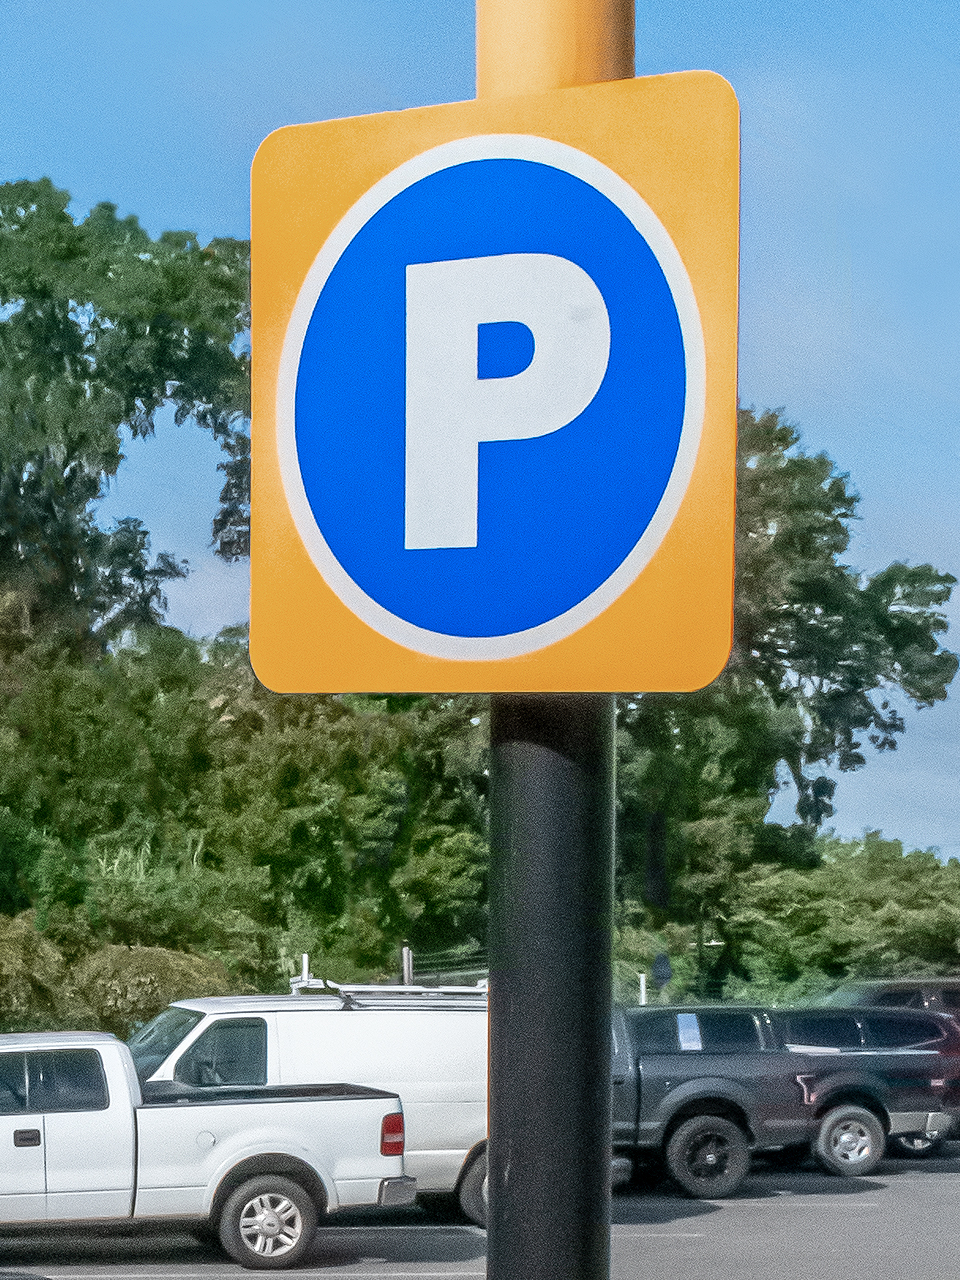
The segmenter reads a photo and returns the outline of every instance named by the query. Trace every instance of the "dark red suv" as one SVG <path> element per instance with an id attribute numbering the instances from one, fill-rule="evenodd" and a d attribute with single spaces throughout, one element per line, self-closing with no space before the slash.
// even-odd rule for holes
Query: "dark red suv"
<path id="1" fill-rule="evenodd" d="M 929 1014 L 937 1014 L 936 1023 L 949 1028 L 937 1049 L 952 1056 L 960 1054 L 960 978 L 943 977 L 854 980 L 832 993 L 824 1002 L 825 1007 L 814 1012 L 823 1017 L 831 1010 L 838 1016 L 842 1014 L 854 1016 L 862 1023 L 865 1016 L 878 1029 L 885 1027 L 888 1033 L 897 1034 L 897 1024 L 877 1023 L 887 1010 L 905 1027 L 902 1034 L 911 1035 L 902 1019 L 911 1017 L 924 1019 Z M 887 1154 L 913 1157 L 927 1156 L 941 1149 L 947 1138 L 959 1136 L 960 1126 L 955 1121 L 950 1130 L 934 1137 L 920 1134 L 890 1138 Z"/>
<path id="2" fill-rule="evenodd" d="M 960 977 L 926 977 L 851 981 L 832 993 L 825 1002 L 830 1005 L 857 1006 L 863 1005 L 925 1009 L 960 1015 Z"/>

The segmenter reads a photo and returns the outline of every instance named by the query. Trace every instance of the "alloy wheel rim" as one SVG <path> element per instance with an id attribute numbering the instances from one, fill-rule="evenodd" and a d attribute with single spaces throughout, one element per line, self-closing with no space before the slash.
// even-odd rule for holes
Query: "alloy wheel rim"
<path id="1" fill-rule="evenodd" d="M 303 1227 L 302 1217 L 298 1208 L 288 1197 L 277 1193 L 266 1193 L 255 1197 L 246 1204 L 240 1216 L 239 1227 L 240 1235 L 249 1249 L 258 1256 L 271 1257 L 281 1256 L 294 1248 L 301 1238 Z"/>
<path id="2" fill-rule="evenodd" d="M 845 1122 L 833 1133 L 831 1145 L 838 1158 L 849 1163 L 859 1163 L 870 1156 L 872 1146 L 870 1134 L 864 1126 L 856 1122 Z"/>

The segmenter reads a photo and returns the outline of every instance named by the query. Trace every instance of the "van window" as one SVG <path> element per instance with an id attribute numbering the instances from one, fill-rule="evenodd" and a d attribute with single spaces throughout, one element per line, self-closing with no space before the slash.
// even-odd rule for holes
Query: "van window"
<path id="1" fill-rule="evenodd" d="M 265 1019 L 260 1018 L 224 1019 L 216 1021 L 186 1050 L 177 1063 L 173 1079 L 189 1085 L 204 1087 L 236 1085 L 265 1085 L 267 1078 L 267 1040 Z"/>
<path id="2" fill-rule="evenodd" d="M 25 1054 L 21 1052 L 0 1054 L 0 1114 L 6 1115 L 24 1113 L 27 1109 L 26 1068 Z"/>
<path id="3" fill-rule="evenodd" d="M 161 1065 L 204 1016 L 196 1011 L 170 1006 L 141 1028 L 129 1039 L 128 1045 L 141 1083 L 146 1081 Z"/>
<path id="4" fill-rule="evenodd" d="M 875 1048 L 916 1048 L 935 1047 L 944 1035 L 943 1027 L 934 1019 L 911 1015 L 897 1017 L 880 1014 L 866 1014 L 863 1021 L 870 1045 Z"/>
<path id="5" fill-rule="evenodd" d="M 93 1049 L 65 1049 L 27 1053 L 28 1095 L 28 1107 L 33 1112 L 72 1112 L 105 1110 L 109 1104 L 106 1081 L 99 1053 Z"/>

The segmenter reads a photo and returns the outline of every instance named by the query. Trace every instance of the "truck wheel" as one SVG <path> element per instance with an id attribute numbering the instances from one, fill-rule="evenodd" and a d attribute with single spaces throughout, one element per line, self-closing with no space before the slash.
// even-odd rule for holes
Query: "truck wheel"
<path id="1" fill-rule="evenodd" d="M 881 1124 L 873 1113 L 864 1108 L 851 1105 L 835 1107 L 824 1117 L 814 1144 L 814 1150 L 820 1164 L 829 1172 L 843 1176 L 857 1176 L 871 1173 L 883 1158 L 885 1146 L 885 1136 Z"/>
<path id="2" fill-rule="evenodd" d="M 485 1228 L 487 1224 L 488 1208 L 488 1169 L 486 1149 L 476 1157 L 467 1170 L 460 1183 L 459 1196 L 460 1207 L 467 1218 L 477 1225 Z"/>
<path id="3" fill-rule="evenodd" d="M 692 1196 L 698 1198 L 721 1198 L 731 1195 L 739 1186 L 748 1172 L 750 1161 L 748 1142 L 743 1130 L 729 1119 L 710 1115 L 700 1115 L 683 1122 L 672 1135 L 666 1147 L 665 1160 L 668 1171 L 675 1181 Z"/>
<path id="4" fill-rule="evenodd" d="M 294 1265 L 302 1259 L 313 1241 L 318 1226 L 318 1212 L 312 1199 L 300 1185 L 282 1176 L 262 1175 L 248 1181 L 235 1190 L 226 1201 L 219 1219 L 220 1242 L 231 1258 L 247 1269 L 278 1269 Z"/>
<path id="5" fill-rule="evenodd" d="M 922 1134 L 907 1135 L 901 1134 L 889 1138 L 887 1142 L 887 1153 L 892 1157 L 898 1157 L 915 1159 L 928 1157 L 940 1151 L 944 1145 L 945 1139 L 939 1136 L 932 1138 Z"/>

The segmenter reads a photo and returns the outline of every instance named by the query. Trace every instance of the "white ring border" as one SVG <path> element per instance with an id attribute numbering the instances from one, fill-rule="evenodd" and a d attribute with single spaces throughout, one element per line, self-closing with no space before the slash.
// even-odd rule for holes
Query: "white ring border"
<path id="1" fill-rule="evenodd" d="M 661 544 L 678 511 L 692 475 L 702 434 L 706 394 L 706 354 L 701 321 L 692 284 L 677 248 L 653 210 L 627 182 L 599 160 L 567 144 L 531 135 L 477 135 L 441 144 L 406 161 L 374 184 L 347 212 L 329 235 L 309 270 L 292 309 L 280 357 L 276 398 L 278 452 L 282 481 L 292 518 L 311 560 L 329 586 L 348 609 L 385 638 L 425 656 L 463 661 L 499 660 L 525 655 L 567 638 L 602 613 L 635 581 Z M 679 318 L 686 362 L 685 410 L 677 453 L 665 491 L 644 533 L 619 566 L 589 596 L 550 620 L 519 632 L 492 636 L 457 636 L 422 628 L 390 612 L 366 593 L 344 569 L 318 527 L 303 484 L 296 444 L 296 386 L 303 343 L 319 296 L 340 257 L 364 225 L 389 201 L 416 182 L 443 169 L 478 159 L 522 159 L 548 165 L 577 177 L 603 194 L 623 212 L 652 250 L 666 278 Z"/>

